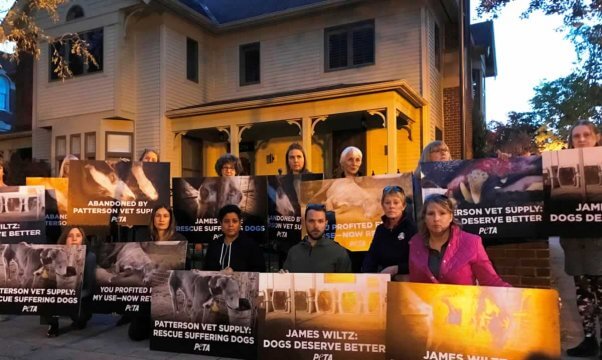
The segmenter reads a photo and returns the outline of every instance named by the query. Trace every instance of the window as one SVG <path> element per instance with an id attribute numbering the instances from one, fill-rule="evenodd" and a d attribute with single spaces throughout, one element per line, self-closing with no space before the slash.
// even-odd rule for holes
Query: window
<path id="1" fill-rule="evenodd" d="M 443 139 L 443 134 L 442 130 L 438 127 L 435 127 L 435 140 L 438 140 L 442 141 Z"/>
<path id="2" fill-rule="evenodd" d="M 361 66 L 370 65 L 375 63 L 375 36 L 374 21 L 371 20 L 325 29 L 325 70 L 336 70 Z"/>
<path id="3" fill-rule="evenodd" d="M 52 60 L 58 55 L 62 56 L 74 76 L 91 73 L 99 72 L 103 70 L 103 28 L 93 30 L 77 34 L 79 37 L 88 44 L 88 49 L 98 64 L 96 65 L 91 62 L 85 63 L 83 58 L 77 55 L 72 53 L 73 43 L 73 39 L 65 39 L 52 43 L 49 47 L 49 65 L 50 79 L 55 80 L 60 78 L 56 71 L 56 65 Z"/>
<path id="4" fill-rule="evenodd" d="M 70 21 L 75 19 L 84 17 L 84 12 L 81 6 L 77 5 L 73 5 L 68 11 L 66 17 L 66 21 Z"/>
<path id="5" fill-rule="evenodd" d="M 187 79 L 198 83 L 199 64 L 198 47 L 198 42 L 192 39 L 188 38 L 187 39 L 186 55 L 187 65 Z"/>
<path id="6" fill-rule="evenodd" d="M 67 144 L 66 143 L 66 136 L 57 136 L 55 139 L 55 152 L 56 170 L 57 174 L 58 174 L 61 164 L 66 155 Z"/>
<path id="7" fill-rule="evenodd" d="M 12 83 L 10 79 L 6 76 L 0 74 L 0 111 L 11 112 L 10 105 L 11 83 Z"/>
<path id="8" fill-rule="evenodd" d="M 240 86 L 260 83 L 260 42 L 256 43 L 248 44 L 240 46 L 239 72 L 240 76 Z"/>
<path id="9" fill-rule="evenodd" d="M 441 50 L 440 31 L 439 27 L 435 22 L 434 29 L 434 52 L 435 66 L 437 70 L 441 70 Z"/>
<path id="10" fill-rule="evenodd" d="M 108 160 L 126 158 L 131 160 L 133 157 L 133 133 L 111 132 L 106 132 L 106 150 L 105 159 Z"/>
<path id="11" fill-rule="evenodd" d="M 81 135 L 79 134 L 75 134 L 70 136 L 70 154 L 74 155 L 75 156 L 79 159 L 81 159 Z"/>
<path id="12" fill-rule="evenodd" d="M 85 143 L 84 147 L 85 155 L 85 159 L 88 160 L 96 160 L 96 133 L 94 132 L 90 132 L 85 134 L 85 139 L 84 137 Z"/>

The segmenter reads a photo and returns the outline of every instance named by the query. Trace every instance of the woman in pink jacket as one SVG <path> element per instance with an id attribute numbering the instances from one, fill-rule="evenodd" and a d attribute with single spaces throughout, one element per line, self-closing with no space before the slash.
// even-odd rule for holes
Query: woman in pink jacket
<path id="1" fill-rule="evenodd" d="M 462 231 L 454 218 L 454 206 L 451 200 L 444 195 L 432 194 L 425 199 L 422 208 L 419 226 L 419 232 L 410 239 L 409 270 L 410 282 L 437 283 L 465 285 L 504 286 L 511 286 L 501 279 L 494 269 L 486 253 L 479 236 Z"/>

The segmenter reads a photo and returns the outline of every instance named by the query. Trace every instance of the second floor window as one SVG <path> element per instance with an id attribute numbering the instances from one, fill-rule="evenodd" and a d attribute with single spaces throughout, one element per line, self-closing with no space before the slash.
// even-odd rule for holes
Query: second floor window
<path id="1" fill-rule="evenodd" d="M 65 39 L 61 42 L 58 41 L 51 44 L 49 50 L 49 65 L 50 79 L 55 80 L 61 77 L 55 72 L 57 64 L 53 62 L 55 51 L 62 56 L 74 76 L 91 73 L 99 72 L 103 70 L 103 27 L 78 34 L 78 36 L 88 44 L 88 50 L 92 55 L 98 64 L 96 65 L 91 62 L 85 63 L 84 59 L 76 54 L 72 53 L 74 42 L 72 39 Z"/>
<path id="2" fill-rule="evenodd" d="M 11 80 L 6 76 L 0 74 L 0 111 L 11 112 L 10 104 L 11 84 Z"/>
<path id="3" fill-rule="evenodd" d="M 198 83 L 199 77 L 199 64 L 198 42 L 192 39 L 188 38 L 187 39 L 186 57 L 187 65 L 187 79 Z"/>
<path id="4" fill-rule="evenodd" d="M 370 65 L 375 63 L 375 35 L 374 20 L 369 20 L 325 29 L 325 70 L 335 70 L 361 66 Z"/>
<path id="5" fill-rule="evenodd" d="M 240 86 L 260 83 L 260 42 L 240 46 L 239 72 L 240 76 Z"/>

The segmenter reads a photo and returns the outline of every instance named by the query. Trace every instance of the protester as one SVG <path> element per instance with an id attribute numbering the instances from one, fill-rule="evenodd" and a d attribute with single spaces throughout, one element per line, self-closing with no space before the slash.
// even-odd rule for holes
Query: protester
<path id="1" fill-rule="evenodd" d="M 242 164 L 239 158 L 232 154 L 228 153 L 223 155 L 216 161 L 215 166 L 215 170 L 218 176 L 237 176 L 242 174 L 243 168 Z"/>
<path id="2" fill-rule="evenodd" d="M 353 146 L 349 146 L 344 149 L 341 153 L 340 158 L 340 165 L 342 172 L 341 177 L 350 177 L 361 176 L 360 167 L 361 169 L 363 155 L 361 150 L 358 148 Z"/>
<path id="3" fill-rule="evenodd" d="M 575 357 L 584 357 L 595 356 L 599 351 L 598 339 L 596 330 L 597 322 L 602 326 L 602 260 L 602 238 L 561 238 L 560 243 L 565 253 L 565 272 L 573 277 L 576 289 L 576 301 L 584 332 L 584 340 L 577 346 L 567 350 L 567 355 Z M 576 123 L 571 129 L 568 140 L 569 149 L 600 146 L 600 133 L 594 124 L 589 121 L 582 120 Z"/>
<path id="4" fill-rule="evenodd" d="M 307 235 L 302 241 L 295 245 L 289 250 L 288 255 L 283 267 L 284 271 L 299 273 L 348 273 L 352 271 L 350 260 L 346 250 L 337 243 L 323 236 L 327 225 L 325 206 L 321 204 L 308 204 L 306 208 L 304 218 Z"/>
<path id="5" fill-rule="evenodd" d="M 413 282 L 436 283 L 464 285 L 505 286 L 511 286 L 501 279 L 494 269 L 486 253 L 479 236 L 462 231 L 454 218 L 454 206 L 452 202 L 447 196 L 438 194 L 431 194 L 424 200 L 419 225 L 418 233 L 411 238 L 410 243 L 409 266 L 409 279 Z"/>
<path id="6" fill-rule="evenodd" d="M 6 168 L 4 162 L 4 161 L 1 157 L 0 160 L 0 187 L 4 187 L 8 185 L 5 182 L 6 172 Z"/>
<path id="7" fill-rule="evenodd" d="M 70 169 L 70 161 L 73 160 L 80 160 L 76 156 L 71 154 L 67 154 L 63 160 L 60 167 L 59 173 L 59 177 L 62 178 L 67 178 L 69 177 Z"/>
<path id="8" fill-rule="evenodd" d="M 379 272 L 388 273 L 392 275 L 408 275 L 409 239 L 413 237 L 417 231 L 413 218 L 405 213 L 406 205 L 406 198 L 404 190 L 399 186 L 388 186 L 383 189 L 381 201 L 381 205 L 383 209 L 382 224 L 378 225 L 376 229 L 368 252 L 364 259 L 362 268 L 362 272 Z"/>
<path id="9" fill-rule="evenodd" d="M 239 207 L 235 205 L 226 205 L 218 211 L 218 218 L 222 231 L 222 236 L 218 239 L 214 240 L 209 244 L 205 259 L 204 270 L 222 271 L 229 273 L 234 271 L 241 272 L 264 272 L 266 268 L 263 253 L 261 249 L 255 241 L 245 236 L 241 229 L 241 211 Z"/>
<path id="10" fill-rule="evenodd" d="M 158 162 L 159 160 L 159 156 L 158 152 L 152 149 L 144 149 L 139 159 L 139 161 L 144 162 Z"/>
<path id="11" fill-rule="evenodd" d="M 81 306 L 78 314 L 71 315 L 72 322 L 71 329 L 84 329 L 92 315 L 92 297 L 94 292 L 96 280 L 96 256 L 91 250 L 89 246 L 86 246 L 86 255 L 85 260 L 83 281 L 81 295 Z M 66 229 L 58 240 L 58 244 L 72 246 L 86 245 L 86 238 L 84 230 L 80 227 L 73 226 Z M 59 323 L 59 316 L 46 316 L 42 318 L 45 319 L 49 326 L 47 333 L 47 337 L 55 337 L 60 334 Z"/>
<path id="12" fill-rule="evenodd" d="M 306 162 L 306 155 L 304 150 L 302 146 L 298 143 L 292 143 L 288 148 L 286 152 L 286 164 L 287 174 L 291 174 L 296 175 L 309 173 Z"/>

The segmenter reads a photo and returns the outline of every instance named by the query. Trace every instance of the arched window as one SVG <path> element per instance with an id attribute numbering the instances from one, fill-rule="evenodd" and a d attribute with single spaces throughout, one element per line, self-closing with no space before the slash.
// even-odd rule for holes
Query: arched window
<path id="1" fill-rule="evenodd" d="M 77 5 L 73 5 L 68 11 L 66 17 L 66 21 L 70 21 L 79 18 L 84 17 L 84 12 L 81 6 Z"/>
<path id="2" fill-rule="evenodd" d="M 10 105 L 11 82 L 11 81 L 8 77 L 4 75 L 0 75 L 0 111 L 11 112 Z"/>

